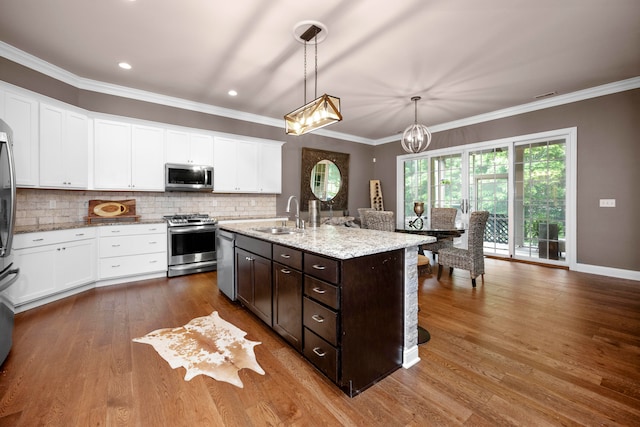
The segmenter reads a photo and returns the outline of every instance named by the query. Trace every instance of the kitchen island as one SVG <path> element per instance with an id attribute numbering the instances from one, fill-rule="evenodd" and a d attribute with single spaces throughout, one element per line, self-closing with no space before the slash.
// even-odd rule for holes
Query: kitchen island
<path id="1" fill-rule="evenodd" d="M 272 234 L 261 230 L 271 227 L 282 227 L 281 220 L 258 223 L 222 223 L 220 228 L 236 234 L 235 265 L 238 298 L 243 305 L 277 332 L 347 394 L 354 396 L 400 367 L 408 368 L 419 361 L 417 343 L 417 286 L 417 253 L 419 245 L 435 241 L 433 237 L 327 225 L 284 234 Z"/>

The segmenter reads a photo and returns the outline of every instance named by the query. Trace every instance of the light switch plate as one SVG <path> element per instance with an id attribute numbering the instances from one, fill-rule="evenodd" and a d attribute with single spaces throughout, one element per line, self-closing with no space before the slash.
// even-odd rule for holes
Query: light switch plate
<path id="1" fill-rule="evenodd" d="M 602 207 L 615 207 L 616 205 L 616 199 L 600 199 L 599 202 L 599 206 Z"/>

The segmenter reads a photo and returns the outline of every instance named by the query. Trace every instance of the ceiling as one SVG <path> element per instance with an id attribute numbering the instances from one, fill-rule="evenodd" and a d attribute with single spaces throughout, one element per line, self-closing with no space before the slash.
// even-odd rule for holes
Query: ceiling
<path id="1" fill-rule="evenodd" d="M 318 95 L 325 93 L 341 98 L 344 120 L 325 129 L 373 142 L 398 136 L 414 119 L 413 95 L 422 96 L 418 106 L 419 123 L 432 126 L 534 102 L 537 95 L 556 92 L 557 96 L 640 76 L 640 0 L 427 0 L 324 0 L 315 2 L 296 0 L 46 0 L 0 0 L 0 41 L 65 70 L 82 79 L 133 88 L 277 120 L 303 104 L 304 46 L 293 38 L 293 27 L 302 20 L 318 21 L 327 26 L 326 39 L 318 45 Z M 310 44 L 307 55 L 307 102 L 314 98 L 314 47 Z M 125 60 L 134 67 L 127 72 L 116 65 Z M 226 94 L 231 88 L 239 92 L 235 98 Z"/>

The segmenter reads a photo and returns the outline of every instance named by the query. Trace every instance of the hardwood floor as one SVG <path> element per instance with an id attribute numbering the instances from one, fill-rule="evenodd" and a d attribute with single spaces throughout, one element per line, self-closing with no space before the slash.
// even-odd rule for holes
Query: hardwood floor
<path id="1" fill-rule="evenodd" d="M 476 426 L 517 425 L 640 425 L 640 283 L 487 258 L 487 275 L 473 290 L 467 272 L 456 270 L 450 279 L 446 271 L 439 283 L 433 274 L 420 277 L 420 304 L 419 323 L 430 331 L 432 339 L 419 348 L 421 362 L 410 369 L 401 369 L 353 399 L 347 397 L 258 319 L 217 292 L 215 273 L 146 281 L 93 290 L 16 315 L 13 348 L 0 373 L 0 426 L 120 426 L 261 426 L 265 425 L 328 426 L 336 425 L 385 426 L 463 425 Z M 263 376 L 247 369 L 240 371 L 243 389 L 202 376 L 184 382 L 184 369 L 173 370 L 150 346 L 130 341 L 155 329 L 183 325 L 193 318 L 210 314 L 213 310 L 248 333 L 247 339 L 263 342 L 254 348 L 259 363 L 267 373 Z"/>

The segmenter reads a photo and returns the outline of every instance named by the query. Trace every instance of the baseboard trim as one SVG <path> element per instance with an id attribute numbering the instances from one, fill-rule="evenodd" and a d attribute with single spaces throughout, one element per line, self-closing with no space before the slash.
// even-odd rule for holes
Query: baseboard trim
<path id="1" fill-rule="evenodd" d="M 420 361 L 418 347 L 417 345 L 409 349 L 405 348 L 403 351 L 403 362 L 402 367 L 407 369 L 417 364 Z"/>

